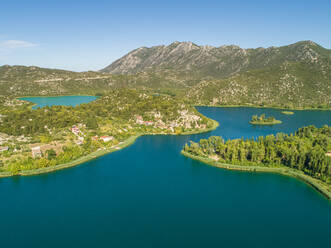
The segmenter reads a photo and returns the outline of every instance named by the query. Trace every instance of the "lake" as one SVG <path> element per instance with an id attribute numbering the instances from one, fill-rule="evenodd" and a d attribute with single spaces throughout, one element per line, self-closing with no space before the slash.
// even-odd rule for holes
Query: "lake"
<path id="1" fill-rule="evenodd" d="M 313 124 L 320 127 L 325 124 L 331 125 L 331 111 L 297 111 L 291 116 L 281 114 L 281 110 L 250 108 L 216 108 L 198 107 L 201 113 L 220 122 L 220 127 L 209 133 L 184 136 L 142 136 L 130 147 L 75 167 L 44 175 L 0 179 L 0 191 L 2 199 L 0 206 L 0 229 L 1 247 L 179 247 L 329 247 L 331 242 L 331 203 L 313 188 L 294 178 L 273 174 L 230 171 L 209 166 L 182 156 L 180 150 L 186 142 L 219 134 L 225 138 L 255 137 L 280 132 L 289 133 L 304 125 Z M 253 126 L 248 123 L 252 115 L 263 113 L 271 115 L 284 122 L 274 126 Z"/>
<path id="2" fill-rule="evenodd" d="M 23 100 L 31 102 L 35 104 L 37 104 L 32 107 L 34 109 L 41 108 L 47 106 L 59 105 L 70 106 L 75 106 L 79 105 L 83 103 L 87 103 L 95 100 L 98 98 L 95 96 L 57 96 L 53 97 L 23 97 L 18 99 Z"/>

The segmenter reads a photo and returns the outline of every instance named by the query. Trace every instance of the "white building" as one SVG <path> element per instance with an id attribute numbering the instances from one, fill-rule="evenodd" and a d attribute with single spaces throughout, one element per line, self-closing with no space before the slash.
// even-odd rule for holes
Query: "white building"
<path id="1" fill-rule="evenodd" d="M 40 146 L 35 147 L 31 148 L 32 153 L 32 157 L 34 158 L 41 157 L 42 156 L 42 152 L 41 151 Z"/>
<path id="2" fill-rule="evenodd" d="M 102 142 L 108 142 L 114 139 L 114 137 L 110 136 L 101 136 L 100 139 L 104 141 Z"/>
<path id="3" fill-rule="evenodd" d="M 8 149 L 8 146 L 3 146 L 5 147 L 0 147 L 0 152 L 8 151 L 9 147 Z"/>

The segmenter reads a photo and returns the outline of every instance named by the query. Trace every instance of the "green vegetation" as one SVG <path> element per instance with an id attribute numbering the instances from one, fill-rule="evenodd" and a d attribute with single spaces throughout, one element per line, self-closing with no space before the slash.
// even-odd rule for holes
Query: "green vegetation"
<path id="1" fill-rule="evenodd" d="M 264 137 L 260 137 L 256 140 L 252 139 L 245 140 L 241 139 L 229 140 L 225 141 L 220 137 L 213 136 L 208 139 L 202 139 L 197 143 L 191 141 L 190 145 L 186 144 L 183 150 L 184 154 L 188 154 L 201 159 L 203 161 L 207 159 L 207 161 L 212 160 L 218 164 L 222 164 L 224 168 L 231 167 L 233 170 L 233 164 L 238 169 L 254 171 L 270 171 L 287 172 L 287 174 L 292 174 L 293 170 L 297 171 L 298 177 L 304 178 L 303 174 L 321 181 L 321 185 L 328 190 L 330 196 L 331 194 L 331 158 L 327 153 L 331 143 L 331 127 L 325 126 L 321 128 L 317 128 L 313 126 L 301 128 L 294 134 L 288 135 L 281 133 Z"/>
<path id="2" fill-rule="evenodd" d="M 62 70 L 42 68 L 32 66 L 28 67 L 24 66 L 6 66 L 0 66 L 0 94 L 6 96 L 51 96 L 74 95 L 94 95 L 99 96 L 106 95 L 109 91 L 120 88 L 145 89 L 143 90 L 175 95 L 191 83 L 186 84 L 187 79 L 180 77 L 172 72 L 165 71 L 159 72 L 140 73 L 133 75 L 116 75 L 90 71 L 88 72 L 75 72 Z M 196 82 L 190 78 L 191 82 Z"/>
<path id="3" fill-rule="evenodd" d="M 291 111 L 283 111 L 280 113 L 287 115 L 292 115 L 295 113 Z"/>
<path id="4" fill-rule="evenodd" d="M 273 116 L 267 117 L 266 118 L 265 114 L 264 114 L 259 115 L 261 116 L 253 115 L 251 119 L 250 124 L 257 125 L 271 125 L 283 123 L 279 120 L 276 120 Z"/>
<path id="5" fill-rule="evenodd" d="M 331 52 L 315 43 L 310 41 L 302 41 L 288 46 L 252 49 L 243 49 L 237 46 L 203 47 L 187 42 L 176 42 L 168 46 L 161 46 L 149 48 L 141 48 L 118 60 L 100 72 L 75 72 L 34 67 L 16 66 L 0 66 L 0 93 L 5 96 L 39 96 L 88 94 L 93 95 L 107 95 L 108 91 L 119 88 L 143 89 L 144 91 L 186 98 L 192 105 L 229 106 L 248 106 L 275 107 L 289 109 L 331 109 L 331 89 L 329 85 L 331 78 Z M 134 57 L 138 59 L 132 61 Z"/>
<path id="6" fill-rule="evenodd" d="M 252 70 L 236 74 L 228 78 L 205 80 L 194 86 L 187 92 L 186 97 L 198 105 L 218 106 L 231 105 L 269 107 L 275 107 L 289 109 L 331 109 L 331 88 L 328 86 L 331 78 L 331 61 L 323 63 L 284 62 L 284 64 Z"/>
<path id="7" fill-rule="evenodd" d="M 216 123 L 197 112 L 195 108 L 188 105 L 184 101 L 170 96 L 129 89 L 118 89 L 110 91 L 105 95 L 92 102 L 74 107 L 68 106 L 54 106 L 35 109 L 31 109 L 31 104 L 20 100 L 7 98 L 3 99 L 3 104 L 7 106 L 0 109 L 1 118 L 0 125 L 0 140 L 8 149 L 0 153 L 0 159 L 3 165 L 0 169 L 0 174 L 23 175 L 26 171 L 53 170 L 49 168 L 61 168 L 74 163 L 71 161 L 86 161 L 81 158 L 88 158 L 97 151 L 108 151 L 119 147 L 131 137 L 147 134 L 180 134 L 207 131 L 216 127 Z"/>

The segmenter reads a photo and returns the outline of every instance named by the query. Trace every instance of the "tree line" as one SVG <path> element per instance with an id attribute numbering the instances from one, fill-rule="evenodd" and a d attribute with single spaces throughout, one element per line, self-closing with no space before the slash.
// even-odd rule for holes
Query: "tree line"
<path id="1" fill-rule="evenodd" d="M 331 157 L 325 154 L 331 149 L 331 127 L 325 125 L 321 128 L 317 128 L 313 126 L 309 126 L 298 129 L 294 134 L 279 133 L 276 135 L 269 135 L 265 137 L 261 137 L 248 139 L 235 139 L 226 141 L 221 137 L 213 136 L 206 139 L 202 139 L 197 143 L 192 141 L 184 146 L 184 151 L 197 156 L 207 157 L 211 157 L 216 155 L 220 162 L 249 166 L 285 166 L 302 171 L 311 176 L 331 184 Z"/>

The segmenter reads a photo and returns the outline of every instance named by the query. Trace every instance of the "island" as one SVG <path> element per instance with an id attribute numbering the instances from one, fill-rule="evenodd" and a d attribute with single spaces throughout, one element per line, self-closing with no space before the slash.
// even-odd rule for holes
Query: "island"
<path id="1" fill-rule="evenodd" d="M 251 119 L 250 124 L 255 125 L 273 125 L 283 123 L 279 120 L 276 120 L 273 116 L 267 117 L 266 118 L 265 114 L 261 114 L 260 116 L 254 115 L 253 115 Z"/>
<path id="2" fill-rule="evenodd" d="M 280 113 L 287 115 L 292 115 L 295 113 L 291 111 L 283 111 Z"/>
<path id="3" fill-rule="evenodd" d="M 197 143 L 192 141 L 184 146 L 182 153 L 183 155 L 210 165 L 231 170 L 235 170 L 257 172 L 272 172 L 295 177 L 300 179 L 311 185 L 331 200 L 331 155 L 330 151 L 331 145 L 331 127 L 325 125 L 321 128 L 317 128 L 313 126 L 309 126 L 298 129 L 294 134 L 289 135 L 282 133 L 275 135 L 269 135 L 255 139 L 235 139 L 225 141 L 222 137 L 212 136 L 207 139 L 202 139 Z"/>

